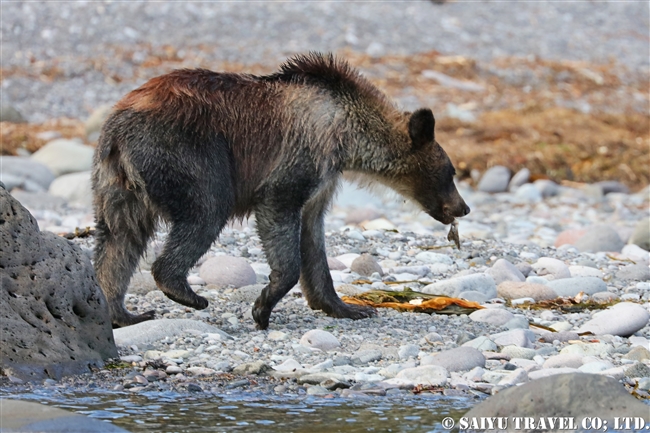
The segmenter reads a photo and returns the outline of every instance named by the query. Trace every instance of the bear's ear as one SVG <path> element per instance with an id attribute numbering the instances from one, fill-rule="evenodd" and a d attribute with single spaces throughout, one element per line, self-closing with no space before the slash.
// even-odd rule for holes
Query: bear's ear
<path id="1" fill-rule="evenodd" d="M 413 143 L 413 148 L 418 148 L 428 143 L 432 143 L 434 140 L 434 134 L 435 120 L 431 110 L 427 108 L 423 108 L 416 111 L 410 116 L 408 128 L 410 137 Z"/>

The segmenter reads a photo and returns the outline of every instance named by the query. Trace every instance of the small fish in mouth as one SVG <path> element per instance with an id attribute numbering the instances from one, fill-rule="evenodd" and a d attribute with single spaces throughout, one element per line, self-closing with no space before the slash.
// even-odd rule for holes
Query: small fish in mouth
<path id="1" fill-rule="evenodd" d="M 459 250 L 461 249 L 458 228 L 458 224 L 459 224 L 457 220 L 455 220 L 451 223 L 450 228 L 450 230 L 448 234 L 447 239 L 454 242 L 456 246 Z"/>

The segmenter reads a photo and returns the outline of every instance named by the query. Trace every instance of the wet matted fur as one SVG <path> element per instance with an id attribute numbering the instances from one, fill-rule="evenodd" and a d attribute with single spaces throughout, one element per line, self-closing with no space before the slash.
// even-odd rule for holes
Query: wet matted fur
<path id="1" fill-rule="evenodd" d="M 173 301 L 198 309 L 206 308 L 209 301 L 193 292 L 186 280 L 188 271 L 209 248 L 229 220 L 255 213 L 258 232 L 271 270 L 270 281 L 253 306 L 253 316 L 259 328 L 266 329 L 274 306 L 299 281 L 310 308 L 322 310 L 333 317 L 360 319 L 374 314 L 371 308 L 344 304 L 335 293 L 327 262 L 324 237 L 323 220 L 343 171 L 389 186 L 418 203 L 432 217 L 447 224 L 470 211 L 453 185 L 454 169 L 446 153 L 434 139 L 434 114 L 426 108 L 410 113 L 401 111 L 381 92 L 344 61 L 330 55 L 314 53 L 292 57 L 276 73 L 265 76 L 213 72 L 206 70 L 180 70 L 152 79 L 120 100 L 103 127 L 93 164 L 93 185 L 97 235 L 95 265 L 99 283 L 108 299 L 114 326 L 125 326 L 153 318 L 153 311 L 133 316 L 124 307 L 124 297 L 130 279 L 160 219 L 171 226 L 163 251 L 151 268 L 158 287 Z"/>

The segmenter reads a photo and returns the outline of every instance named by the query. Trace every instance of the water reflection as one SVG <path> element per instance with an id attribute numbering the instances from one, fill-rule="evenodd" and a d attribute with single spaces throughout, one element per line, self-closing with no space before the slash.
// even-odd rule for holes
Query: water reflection
<path id="1" fill-rule="evenodd" d="M 134 394 L 123 392 L 94 390 L 84 393 L 70 391 L 63 389 L 45 389 L 36 391 L 12 394 L 0 392 L 0 396 L 4 397 L 38 401 L 96 418 L 107 420 L 134 433 L 151 431 L 177 433 L 220 432 L 307 432 L 311 433 L 330 432 L 403 432 L 418 431 L 443 432 L 440 422 L 446 416 L 457 418 L 477 402 L 467 398 L 445 397 L 433 395 L 374 397 L 357 400 L 290 395 L 280 396 L 257 393 L 221 394 L 184 394 L 165 392 L 149 392 Z"/>

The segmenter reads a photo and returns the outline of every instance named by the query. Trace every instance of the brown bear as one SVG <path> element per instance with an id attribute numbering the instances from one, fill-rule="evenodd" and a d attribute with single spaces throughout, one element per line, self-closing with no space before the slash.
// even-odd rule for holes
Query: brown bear
<path id="1" fill-rule="evenodd" d="M 272 308 L 299 281 L 309 306 L 333 317 L 359 319 L 373 315 L 373 308 L 344 304 L 335 293 L 327 262 L 323 221 L 343 171 L 389 186 L 420 204 L 424 211 L 445 225 L 470 212 L 454 185 L 454 168 L 447 155 L 434 138 L 434 116 L 427 107 L 411 113 L 400 111 L 385 95 L 342 60 L 330 55 L 314 53 L 292 57 L 275 73 L 264 76 L 214 72 L 206 70 L 178 70 L 153 79 L 126 95 L 116 106 L 104 125 L 94 159 L 92 180 L 96 221 L 96 247 L 95 264 L 98 281 L 108 300 L 114 326 L 128 326 L 154 317 L 154 311 L 132 316 L 123 305 L 127 285 L 160 219 L 171 226 L 162 252 L 151 268 L 158 287 L 172 300 L 197 309 L 205 309 L 209 301 L 193 292 L 186 279 L 189 270 L 209 248 L 229 219 L 255 214 L 258 232 L 271 270 L 270 281 L 254 304 L 252 313 L 259 329 L 267 329 Z"/>

